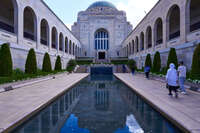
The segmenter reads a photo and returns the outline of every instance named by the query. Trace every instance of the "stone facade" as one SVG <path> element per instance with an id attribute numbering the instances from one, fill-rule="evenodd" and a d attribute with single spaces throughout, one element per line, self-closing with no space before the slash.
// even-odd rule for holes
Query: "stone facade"
<path id="1" fill-rule="evenodd" d="M 82 11 L 78 13 L 78 18 L 77 20 L 72 27 L 72 31 L 78 39 L 82 42 L 84 51 L 84 56 L 98 58 L 98 52 L 100 51 L 104 51 L 106 52 L 106 56 L 107 58 L 112 57 L 117 57 L 119 56 L 119 52 L 121 48 L 121 44 L 122 42 L 132 30 L 132 25 L 128 22 L 127 21 L 126 14 L 124 11 L 120 11 L 115 7 L 111 3 L 103 1 L 99 1 L 101 2 L 96 2 L 91 5 L 86 11 Z M 109 44 L 109 48 L 105 50 L 95 48 L 95 34 L 99 29 L 103 29 L 108 33 L 109 37 L 108 36 Z"/>
<path id="2" fill-rule="evenodd" d="M 179 61 L 184 61 L 188 69 L 190 69 L 192 61 L 193 52 L 195 47 L 200 41 L 200 0 L 160 0 L 135 28 L 123 42 L 122 45 L 123 48 L 121 49 L 120 54 L 122 56 L 128 57 L 131 59 L 135 59 L 139 68 L 143 68 L 145 60 L 147 54 L 150 53 L 153 60 L 154 53 L 158 50 L 161 54 L 162 64 L 163 68 L 166 64 L 169 50 L 172 47 L 176 48 Z"/>
<path id="3" fill-rule="evenodd" d="M 13 60 L 14 68 L 19 68 L 24 70 L 25 63 L 28 52 L 30 48 L 34 48 L 36 52 L 37 57 L 38 67 L 40 68 L 42 67 L 43 57 L 45 52 L 49 53 L 51 57 L 52 66 L 54 67 L 55 61 L 57 56 L 60 55 L 62 60 L 63 68 L 66 68 L 67 63 L 69 60 L 81 55 L 81 49 L 82 47 L 80 42 L 71 32 L 66 26 L 54 13 L 42 0 L 5 0 L 0 2 L 0 45 L 4 43 L 9 43 L 11 48 L 11 52 Z"/>

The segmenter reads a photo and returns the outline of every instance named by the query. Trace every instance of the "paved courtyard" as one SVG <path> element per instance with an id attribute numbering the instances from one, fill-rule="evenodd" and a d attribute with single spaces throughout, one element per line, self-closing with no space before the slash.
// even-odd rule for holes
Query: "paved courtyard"
<path id="1" fill-rule="evenodd" d="M 53 99 L 61 94 L 69 88 L 71 87 L 82 79 L 89 75 L 87 74 L 69 74 L 69 75 L 65 73 L 56 77 L 55 79 L 52 79 L 41 82 L 36 83 L 16 89 L 11 91 L 0 93 L 0 132 L 11 127 L 13 124 L 16 125 L 20 124 L 19 121 L 27 119 L 26 115 L 29 115 L 38 110 L 45 105 L 52 101 Z"/>
<path id="2" fill-rule="evenodd" d="M 188 91 L 188 95 L 185 95 L 179 94 L 179 98 L 177 99 L 173 97 L 168 96 L 168 91 L 166 88 L 166 84 L 163 82 L 152 80 L 148 80 L 143 77 L 145 76 L 139 75 L 135 75 L 133 78 L 132 74 L 115 74 L 116 76 L 134 90 L 144 97 L 150 102 L 156 106 L 160 110 L 179 123 L 185 128 L 193 133 L 200 133 L 200 103 L 199 105 L 200 99 L 200 94 L 196 92 Z"/>

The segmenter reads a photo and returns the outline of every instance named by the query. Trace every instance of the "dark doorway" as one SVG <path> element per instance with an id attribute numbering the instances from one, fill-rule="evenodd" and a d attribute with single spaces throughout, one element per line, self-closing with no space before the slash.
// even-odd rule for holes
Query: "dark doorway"
<path id="1" fill-rule="evenodd" d="M 105 59 L 105 52 L 99 52 L 98 54 L 99 56 L 100 61 L 101 60 Z"/>

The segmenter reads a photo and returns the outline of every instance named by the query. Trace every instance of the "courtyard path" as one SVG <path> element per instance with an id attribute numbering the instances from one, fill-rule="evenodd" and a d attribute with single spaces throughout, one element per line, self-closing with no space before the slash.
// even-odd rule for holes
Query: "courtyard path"
<path id="1" fill-rule="evenodd" d="M 152 80 L 148 80 L 142 75 L 134 75 L 134 77 L 130 74 L 116 74 L 114 75 L 118 78 L 147 100 L 153 105 L 163 114 L 167 116 L 172 121 L 174 121 L 177 126 L 180 126 L 188 130 L 192 133 L 200 133 L 200 93 L 189 91 L 188 90 L 188 95 L 185 95 L 179 94 L 179 98 L 177 99 L 173 97 L 168 96 L 168 91 L 166 88 L 166 83 L 158 81 Z"/>
<path id="2" fill-rule="evenodd" d="M 52 79 L 41 82 L 36 83 L 16 89 L 11 91 L 0 93 L 0 132 L 7 132 L 12 128 L 19 125 L 21 123 L 29 118 L 41 109 L 46 105 L 47 105 L 51 102 L 57 97 L 63 93 L 68 89 L 77 83 L 81 80 L 89 75 L 90 74 L 65 74 L 67 73 L 60 75 L 54 79 Z"/>

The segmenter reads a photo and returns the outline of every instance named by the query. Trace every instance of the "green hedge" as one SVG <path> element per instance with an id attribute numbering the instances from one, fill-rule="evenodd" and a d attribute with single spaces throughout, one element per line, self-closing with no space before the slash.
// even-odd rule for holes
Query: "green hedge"
<path id="1" fill-rule="evenodd" d="M 58 55 L 55 63 L 55 67 L 54 70 L 57 71 L 61 71 L 62 69 L 61 57 L 59 56 Z"/>
<path id="2" fill-rule="evenodd" d="M 160 53 L 157 51 L 154 56 L 153 64 L 152 71 L 153 72 L 158 73 L 156 72 L 160 72 L 161 68 L 161 62 Z"/>
<path id="3" fill-rule="evenodd" d="M 72 72 L 75 68 L 77 64 L 78 63 L 74 60 L 70 60 L 67 65 L 67 68 L 66 68 L 68 72 Z"/>
<path id="4" fill-rule="evenodd" d="M 190 78 L 193 79 L 200 79 L 200 45 L 199 43 L 195 50 L 193 55 L 192 68 L 191 66 Z"/>
<path id="5" fill-rule="evenodd" d="M 133 70 L 133 69 L 137 70 L 137 66 L 135 60 L 129 60 L 127 64 L 130 69 Z"/>
<path id="6" fill-rule="evenodd" d="M 128 60 L 111 60 L 111 64 L 118 65 L 127 64 L 128 62 Z"/>
<path id="7" fill-rule="evenodd" d="M 45 53 L 43 61 L 42 70 L 44 72 L 51 72 L 52 70 L 51 62 L 50 57 L 48 53 Z"/>
<path id="8" fill-rule="evenodd" d="M 76 60 L 77 65 L 89 65 L 93 63 L 93 61 L 91 60 Z"/>
<path id="9" fill-rule="evenodd" d="M 34 48 L 30 49 L 26 60 L 25 69 L 25 73 L 30 74 L 36 74 L 37 72 L 37 64 L 36 55 L 34 49 L 32 49 Z"/>
<path id="10" fill-rule="evenodd" d="M 151 56 L 150 54 L 147 54 L 145 62 L 145 67 L 148 66 L 151 68 L 152 67 L 152 63 Z"/>
<path id="11" fill-rule="evenodd" d="M 168 56 L 167 67 L 168 70 L 169 68 L 170 63 L 174 63 L 175 67 L 176 65 L 176 70 L 178 67 L 178 61 L 177 57 L 176 50 L 175 48 L 171 48 Z M 167 70 L 166 69 L 166 71 L 167 71 Z"/>
<path id="12" fill-rule="evenodd" d="M 9 44 L 3 44 L 0 49 L 0 76 L 10 76 L 12 75 L 13 67 L 12 58 L 10 50 Z"/>

